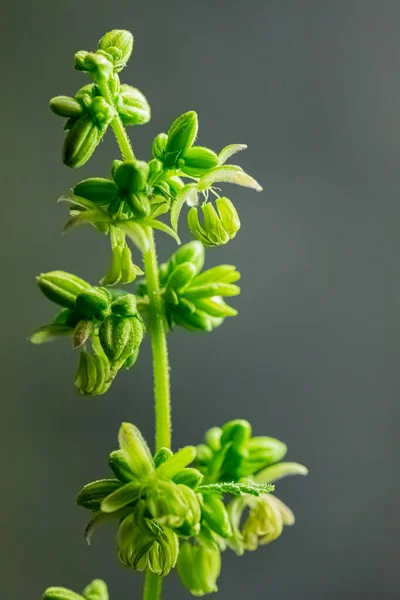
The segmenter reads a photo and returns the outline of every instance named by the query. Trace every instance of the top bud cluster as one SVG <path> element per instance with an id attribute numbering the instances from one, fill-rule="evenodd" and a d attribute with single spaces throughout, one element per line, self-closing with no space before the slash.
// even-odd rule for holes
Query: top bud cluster
<path id="1" fill-rule="evenodd" d="M 242 185 L 261 191 L 261 186 L 238 166 L 224 164 L 233 154 L 247 147 L 242 144 L 227 145 L 219 154 L 206 147 L 195 145 L 198 132 L 197 114 L 192 110 L 183 114 L 172 123 L 167 132 L 158 134 L 152 144 L 152 159 L 148 162 L 136 159 L 126 137 L 122 143 L 118 137 L 125 162 L 115 161 L 111 169 L 111 178 L 89 178 L 77 184 L 71 194 L 62 197 L 72 204 L 73 225 L 87 221 L 106 233 L 112 233 L 120 240 L 112 242 L 113 254 L 121 254 L 127 229 L 135 244 L 142 235 L 139 227 L 148 226 L 160 229 L 177 238 L 178 219 L 184 203 L 189 206 L 188 225 L 194 237 L 207 246 L 216 246 L 226 243 L 235 236 L 240 227 L 239 215 L 229 198 L 219 196 L 216 184 L 226 182 Z M 80 51 L 75 54 L 75 68 L 90 75 L 94 82 L 80 88 L 73 97 L 57 96 L 50 101 L 50 107 L 54 113 L 65 118 L 66 135 L 62 156 L 64 164 L 73 168 L 81 167 L 89 160 L 110 125 L 117 134 L 126 126 L 146 124 L 150 119 L 150 107 L 144 95 L 137 89 L 129 85 L 120 83 L 119 73 L 125 67 L 133 49 L 133 36 L 127 31 L 114 30 L 102 37 L 95 52 Z M 170 213 L 171 228 L 156 218 L 165 213 Z M 198 208 L 199 203 L 203 214 L 203 223 L 199 222 Z M 210 194 L 216 197 L 216 208 L 209 202 Z M 129 282 L 138 274 L 130 269 Z M 118 227 L 121 232 L 116 234 L 112 227 Z M 122 284 L 125 277 L 116 277 Z"/>

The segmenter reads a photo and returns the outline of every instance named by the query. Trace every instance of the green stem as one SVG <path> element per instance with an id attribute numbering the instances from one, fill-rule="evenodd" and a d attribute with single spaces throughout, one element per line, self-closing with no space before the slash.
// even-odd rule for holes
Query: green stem
<path id="1" fill-rule="evenodd" d="M 171 444 L 170 383 L 168 353 L 166 333 L 165 313 L 159 287 L 159 278 L 157 256 L 153 230 L 148 228 L 149 246 L 143 255 L 145 274 L 147 282 L 149 303 L 148 308 L 148 326 L 151 340 L 153 359 L 153 367 L 155 402 L 156 437 L 156 450 L 162 447 L 170 448 Z M 124 160 L 134 160 L 135 156 L 128 135 L 118 114 L 111 123 L 119 147 Z M 145 576 L 145 582 L 143 594 L 143 600 L 160 600 L 162 591 L 162 577 L 148 571 Z M 112 95 L 106 82 L 99 85 L 104 98 L 113 105 Z"/>
<path id="2" fill-rule="evenodd" d="M 158 268 L 155 243 L 152 229 L 148 228 L 149 240 L 149 249 L 143 253 L 144 267 L 147 283 L 149 302 L 148 315 L 149 313 L 148 323 L 152 346 L 155 401 L 156 433 L 156 449 L 163 447 L 171 448 L 171 420 L 170 383 L 168 353 L 166 334 L 165 314 L 162 299 L 160 294 Z"/>
<path id="3" fill-rule="evenodd" d="M 154 573 L 147 572 L 145 578 L 145 582 L 142 600 L 160 600 L 161 596 L 162 588 L 162 578 Z"/>

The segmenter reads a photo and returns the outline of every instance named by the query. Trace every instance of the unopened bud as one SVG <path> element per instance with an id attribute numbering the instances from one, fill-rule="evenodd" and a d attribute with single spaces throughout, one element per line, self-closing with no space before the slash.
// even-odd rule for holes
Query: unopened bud
<path id="1" fill-rule="evenodd" d="M 90 288 L 79 293 L 76 299 L 76 311 L 83 316 L 90 318 L 95 318 L 101 320 L 103 319 L 109 310 L 110 300 L 106 291 L 100 288 Z"/>
<path id="2" fill-rule="evenodd" d="M 91 115 L 85 114 L 79 118 L 68 132 L 64 144 L 62 154 L 62 160 L 64 164 L 72 168 L 78 168 L 84 165 L 92 155 L 101 139 L 102 133 L 93 121 Z"/>
<path id="3" fill-rule="evenodd" d="M 134 161 L 119 162 L 115 162 L 113 169 L 113 178 L 118 187 L 125 192 L 132 193 L 137 193 L 144 189 L 146 184 L 149 171 L 148 163 L 143 161 L 133 160 Z"/>
<path id="4" fill-rule="evenodd" d="M 110 179 L 97 177 L 87 179 L 80 182 L 73 188 L 74 195 L 83 197 L 100 206 L 108 205 L 111 202 L 116 198 L 118 191 L 116 184 Z"/>
<path id="5" fill-rule="evenodd" d="M 189 262 L 195 265 L 197 273 L 199 273 L 203 267 L 205 258 L 204 253 L 204 246 L 200 242 L 196 241 L 192 241 L 182 246 L 176 251 L 172 254 L 169 260 L 169 264 L 172 269 L 176 266 L 184 263 Z"/>
<path id="6" fill-rule="evenodd" d="M 51 271 L 53 272 L 44 273 L 37 277 L 37 283 L 40 289 L 47 298 L 59 305 L 67 308 L 74 309 L 77 296 L 82 291 L 91 288 L 90 284 L 75 275 L 62 271 Z"/>
<path id="7" fill-rule="evenodd" d="M 98 45 L 98 49 L 103 50 L 112 57 L 115 72 L 121 71 L 126 65 L 132 53 L 134 40 L 133 36 L 129 31 L 123 30 L 112 30 L 104 35 L 100 40 Z"/>
<path id="8" fill-rule="evenodd" d="M 153 157 L 161 161 L 162 163 L 164 156 L 166 147 L 168 140 L 168 135 L 164 133 L 159 133 L 155 138 L 153 142 L 152 149 L 152 153 Z"/>
<path id="9" fill-rule="evenodd" d="M 102 323 L 99 330 L 99 340 L 106 355 L 112 363 L 123 363 L 140 345 L 143 338 L 143 324 L 135 317 L 120 317 L 116 315 L 109 315 Z"/>
<path id="10" fill-rule="evenodd" d="M 218 591 L 216 583 L 221 569 L 221 562 L 220 551 L 216 543 L 207 540 L 207 543 L 201 543 L 197 545 L 193 545 L 189 542 L 184 542 L 180 547 L 180 551 L 177 566 L 178 573 L 182 583 L 194 596 L 201 596 Z"/>
<path id="11" fill-rule="evenodd" d="M 124 125 L 142 125 L 147 123 L 150 121 L 151 113 L 150 107 L 144 95 L 137 89 L 125 84 L 123 84 L 120 89 L 120 94 L 118 98 L 117 110 Z"/>
<path id="12" fill-rule="evenodd" d="M 99 579 L 96 579 L 89 584 L 84 590 L 83 593 L 85 600 L 109 600 L 108 588 L 105 582 Z"/>
<path id="13" fill-rule="evenodd" d="M 82 596 L 68 589 L 61 587 L 50 587 L 45 591 L 43 596 L 43 600 L 84 600 Z"/>
<path id="14" fill-rule="evenodd" d="M 194 146 L 187 150 L 182 159 L 182 164 L 180 164 L 180 170 L 187 175 L 195 177 L 199 177 L 218 165 L 218 156 L 211 150 L 207 148 L 199 146 Z"/>
<path id="15" fill-rule="evenodd" d="M 213 531 L 218 535 L 224 538 L 229 538 L 232 534 L 232 528 L 227 510 L 221 498 L 213 494 L 208 494 L 204 496 L 202 508 L 202 517 L 209 527 Z"/>
<path id="16" fill-rule="evenodd" d="M 129 316 L 134 317 L 137 313 L 137 306 L 136 297 L 132 294 L 123 294 L 114 300 L 111 305 L 111 309 L 112 313 L 120 317 L 127 317 Z"/>
<path id="17" fill-rule="evenodd" d="M 59 116 L 67 118 L 76 118 L 80 117 L 84 113 L 83 108 L 81 104 L 74 98 L 66 96 L 58 96 L 51 99 L 49 105 L 52 112 Z"/>
<path id="18" fill-rule="evenodd" d="M 80 51 L 75 54 L 75 69 L 86 72 L 91 73 L 95 79 L 99 78 L 106 79 L 113 73 L 113 63 L 100 52 L 94 52 Z"/>
<path id="19" fill-rule="evenodd" d="M 179 158 L 180 155 L 185 155 L 187 151 L 192 145 L 196 139 L 198 127 L 197 115 L 193 110 L 183 114 L 174 121 L 170 127 L 168 133 L 168 139 L 165 150 L 167 156 L 169 154 L 173 157 Z"/>
<path id="20" fill-rule="evenodd" d="M 75 381 L 75 386 L 82 395 L 102 395 L 108 390 L 111 384 L 110 375 L 110 366 L 108 360 L 103 356 L 96 354 L 92 354 L 85 351 L 81 351 L 79 363 Z"/>

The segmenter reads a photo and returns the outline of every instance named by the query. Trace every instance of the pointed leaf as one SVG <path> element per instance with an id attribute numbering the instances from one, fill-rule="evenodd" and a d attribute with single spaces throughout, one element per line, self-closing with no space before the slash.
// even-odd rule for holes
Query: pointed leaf
<path id="1" fill-rule="evenodd" d="M 108 214 L 92 201 L 80 196 L 72 194 L 67 194 L 63 195 L 58 199 L 58 203 L 62 202 L 66 202 L 76 206 L 78 206 L 87 210 L 100 210 L 106 214 Z"/>
<path id="2" fill-rule="evenodd" d="M 153 228 L 161 231 L 169 235 L 176 241 L 179 246 L 181 243 L 180 239 L 176 232 L 173 229 L 163 222 L 155 219 L 149 218 L 145 219 L 143 219 L 142 223 Z"/>
<path id="3" fill-rule="evenodd" d="M 241 151 L 247 149 L 247 145 L 245 144 L 232 144 L 223 148 L 221 152 L 219 153 L 218 157 L 220 166 L 224 164 L 230 157 L 236 153 Z"/>
<path id="4" fill-rule="evenodd" d="M 99 223 L 110 223 L 111 219 L 109 215 L 100 209 L 98 207 L 97 209 L 89 210 L 80 213 L 72 217 L 66 224 L 63 229 L 63 233 L 65 233 L 76 226 L 88 223 L 96 224 Z"/>
<path id="5" fill-rule="evenodd" d="M 39 328 L 33 332 L 29 339 L 31 343 L 39 345 L 45 343 L 52 341 L 60 337 L 64 337 L 68 335 L 72 335 L 74 329 L 68 325 L 56 324 L 49 324 Z"/>
<path id="6" fill-rule="evenodd" d="M 79 492 L 76 499 L 76 503 L 80 506 L 82 506 L 91 510 L 99 510 L 101 502 L 103 499 L 111 494 L 116 490 L 122 486 L 121 482 L 117 479 L 103 479 L 101 480 L 95 481 L 85 485 Z"/>
<path id="7" fill-rule="evenodd" d="M 254 189 L 261 192 L 262 188 L 257 181 L 243 171 L 240 166 L 232 165 L 223 165 L 210 171 L 201 177 L 197 185 L 200 191 L 205 190 L 210 187 L 215 183 L 222 182 L 232 183 Z"/>
<path id="8" fill-rule="evenodd" d="M 263 484 L 272 482 L 280 479 L 289 475 L 302 475 L 304 476 L 308 474 L 308 469 L 304 466 L 300 464 L 292 462 L 283 462 L 271 466 L 266 468 L 257 474 L 256 477 L 257 483 Z"/>

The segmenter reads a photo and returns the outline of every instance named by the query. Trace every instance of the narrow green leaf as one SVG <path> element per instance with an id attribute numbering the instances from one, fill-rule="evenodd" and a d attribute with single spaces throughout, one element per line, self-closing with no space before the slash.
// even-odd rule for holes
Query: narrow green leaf
<path id="1" fill-rule="evenodd" d="M 147 218 L 142 220 L 143 224 L 153 228 L 161 231 L 167 234 L 173 238 L 179 246 L 181 243 L 180 238 L 174 230 L 163 222 L 156 219 Z"/>
<path id="2" fill-rule="evenodd" d="M 181 211 L 185 202 L 185 196 L 179 193 L 176 199 L 173 201 L 170 213 L 171 224 L 174 231 L 177 232 L 178 230 L 178 224 Z"/>
<path id="3" fill-rule="evenodd" d="M 263 470 L 256 475 L 256 479 L 257 483 L 263 484 L 267 484 L 271 482 L 276 481 L 284 477 L 291 475 L 302 475 L 304 476 L 308 474 L 308 469 L 304 466 L 300 464 L 292 462 L 283 462 L 268 467 Z"/>
<path id="4" fill-rule="evenodd" d="M 80 196 L 70 193 L 72 194 L 64 194 L 58 199 L 58 203 L 62 202 L 66 202 L 76 206 L 78 206 L 87 210 L 100 210 L 106 214 L 108 214 L 95 203 L 90 200 Z"/>
<path id="5" fill-rule="evenodd" d="M 247 145 L 245 144 L 232 144 L 223 148 L 221 152 L 219 153 L 218 157 L 220 166 L 224 164 L 230 157 L 236 153 L 241 151 L 247 149 Z"/>
<path id="6" fill-rule="evenodd" d="M 200 191 L 205 190 L 210 187 L 215 183 L 220 182 L 224 182 L 231 183 L 251 188 L 257 191 L 262 191 L 262 188 L 257 181 L 243 171 L 241 167 L 234 165 L 223 165 L 213 169 L 201 177 L 197 185 Z"/>
<path id="7" fill-rule="evenodd" d="M 69 219 L 63 229 L 63 233 L 65 233 L 76 226 L 88 223 L 94 224 L 101 223 L 111 223 L 111 219 L 109 215 L 100 209 L 98 207 L 97 209 L 89 210 L 80 213 L 76 215 Z"/>
<path id="8" fill-rule="evenodd" d="M 134 221 L 126 220 L 118 223 L 119 228 L 127 234 L 128 236 L 139 249 L 142 253 L 148 250 L 149 246 L 149 241 L 147 233 L 144 227 L 140 224 Z"/>
<path id="9" fill-rule="evenodd" d="M 29 339 L 31 343 L 39 345 L 45 343 L 50 342 L 60 337 L 64 337 L 72 334 L 74 330 L 73 328 L 67 325 L 57 324 L 50 324 L 41 327 L 34 331 L 31 335 Z"/>

